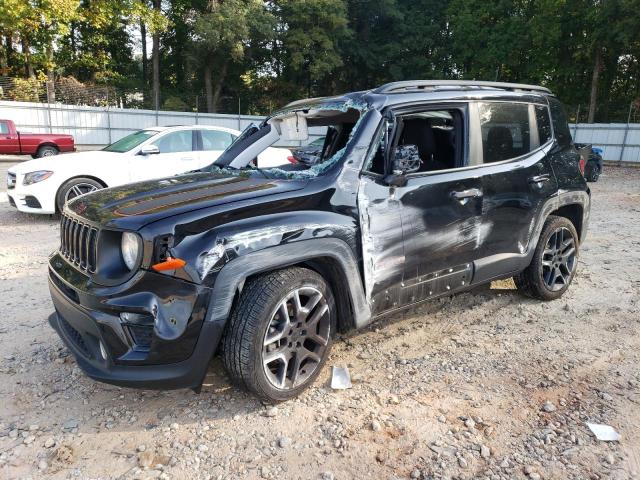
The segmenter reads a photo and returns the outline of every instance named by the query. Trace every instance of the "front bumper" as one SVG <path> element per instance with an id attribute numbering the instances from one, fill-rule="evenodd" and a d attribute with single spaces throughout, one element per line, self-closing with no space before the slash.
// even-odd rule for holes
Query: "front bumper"
<path id="1" fill-rule="evenodd" d="M 209 296 L 209 289 L 168 277 L 146 272 L 135 278 L 121 292 L 114 288 L 101 287 L 89 292 L 77 288 L 78 279 L 68 274 L 67 266 L 56 269 L 53 264 L 60 265 L 58 256 L 54 254 L 50 264 L 49 286 L 55 311 L 48 319 L 51 325 L 62 339 L 87 375 L 96 380 L 121 386 L 158 389 L 199 388 L 222 335 L 223 326 L 206 320 L 204 313 L 208 302 L 203 304 L 204 298 Z M 143 290 L 155 282 L 162 297 L 164 289 L 173 288 L 183 299 L 189 297 L 188 290 L 192 290 L 193 310 L 189 312 L 182 306 L 182 314 L 189 317 L 182 334 L 173 339 L 160 338 L 155 326 L 149 347 L 141 348 L 133 342 L 120 318 L 119 311 L 131 310 L 136 306 L 140 312 L 147 304 Z M 169 308 L 171 303 L 168 299 L 164 304 L 155 304 L 156 311 Z M 140 300 L 138 305 L 132 305 L 130 299 Z"/>
<path id="2" fill-rule="evenodd" d="M 23 176 L 18 174 L 15 180 L 15 187 L 7 189 L 7 195 L 9 196 L 11 204 L 21 211 L 27 213 L 54 214 L 56 209 L 55 204 L 55 197 L 57 190 L 57 185 L 53 185 L 53 182 L 47 183 L 51 178 L 45 180 L 41 182 L 26 186 L 22 184 Z"/>

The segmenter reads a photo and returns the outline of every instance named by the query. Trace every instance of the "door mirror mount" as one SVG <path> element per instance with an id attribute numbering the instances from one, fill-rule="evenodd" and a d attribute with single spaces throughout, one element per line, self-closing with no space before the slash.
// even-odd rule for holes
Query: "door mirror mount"
<path id="1" fill-rule="evenodd" d="M 407 185 L 407 178 L 404 172 L 398 171 L 394 171 L 393 173 L 385 176 L 384 181 L 385 184 L 391 187 L 403 187 Z"/>
<path id="2" fill-rule="evenodd" d="M 152 144 L 152 145 L 143 146 L 139 153 L 141 155 L 145 155 L 143 156 L 158 154 L 160 153 L 159 147 L 156 147 L 158 146 Z"/>

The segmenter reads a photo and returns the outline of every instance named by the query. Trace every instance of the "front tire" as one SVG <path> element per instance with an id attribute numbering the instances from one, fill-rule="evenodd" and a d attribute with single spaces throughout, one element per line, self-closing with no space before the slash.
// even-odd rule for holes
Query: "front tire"
<path id="1" fill-rule="evenodd" d="M 567 291 L 575 274 L 577 266 L 579 241 L 574 225 L 565 217 L 549 216 L 544 225 L 530 265 L 522 272 L 514 277 L 515 285 L 521 292 L 530 297 L 546 301 L 558 299 Z"/>
<path id="2" fill-rule="evenodd" d="M 70 200 L 78 196 L 104 188 L 102 184 L 91 178 L 78 177 L 69 180 L 60 187 L 56 195 L 56 205 L 59 212 L 62 212 L 64 205 Z"/>
<path id="3" fill-rule="evenodd" d="M 294 267 L 268 273 L 248 281 L 231 315 L 222 343 L 222 359 L 232 381 L 250 391 L 263 400 L 270 402 L 279 402 L 295 397 L 312 384 L 319 374 L 330 352 L 332 335 L 336 325 L 336 313 L 334 297 L 330 288 L 320 275 L 309 269 Z"/>

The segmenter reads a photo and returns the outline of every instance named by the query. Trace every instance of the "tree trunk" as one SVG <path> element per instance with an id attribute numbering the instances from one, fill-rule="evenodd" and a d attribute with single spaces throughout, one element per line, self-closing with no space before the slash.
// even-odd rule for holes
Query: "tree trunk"
<path id="1" fill-rule="evenodd" d="M 6 42 L 5 46 L 7 63 L 7 67 L 10 68 L 13 66 L 13 40 L 11 35 L 6 35 L 5 38 Z"/>
<path id="2" fill-rule="evenodd" d="M 76 29 L 76 22 L 72 22 L 70 28 L 70 34 L 69 32 L 70 41 L 71 53 L 73 69 L 73 74 L 76 78 L 80 78 L 80 69 L 78 63 L 76 62 L 77 56 L 77 52 Z"/>
<path id="3" fill-rule="evenodd" d="M 46 84 L 47 96 L 47 103 L 55 103 L 56 98 L 55 91 L 55 83 L 54 60 L 54 56 L 53 45 L 51 44 L 46 47 L 47 69 L 47 80 Z"/>
<path id="4" fill-rule="evenodd" d="M 5 39 L 4 37 L 0 37 L 0 71 L 1 69 L 0 75 L 6 75 L 6 71 L 8 67 L 8 57 L 7 50 L 5 47 L 4 43 Z"/>
<path id="5" fill-rule="evenodd" d="M 600 101 L 601 105 L 599 119 L 602 122 L 609 123 L 611 96 L 614 81 L 617 75 L 618 59 L 621 55 L 617 52 L 608 51 L 606 57 L 603 61 L 603 94 Z"/>
<path id="6" fill-rule="evenodd" d="M 30 43 L 28 38 L 22 37 L 21 41 L 22 43 L 22 52 L 24 56 L 25 65 L 24 63 L 25 71 L 25 76 L 29 78 L 34 77 L 34 70 L 31 61 L 30 47 Z"/>
<path id="7" fill-rule="evenodd" d="M 147 58 L 146 25 L 141 20 L 140 25 L 141 38 L 142 50 L 142 74 L 143 102 L 146 106 L 148 97 L 148 71 Z"/>
<path id="8" fill-rule="evenodd" d="M 204 78 L 206 101 L 206 107 L 208 113 L 214 113 L 213 106 L 214 108 L 213 99 L 212 72 L 210 59 L 207 59 L 204 69 Z"/>
<path id="9" fill-rule="evenodd" d="M 589 109 L 587 123 L 593 123 L 595 118 L 595 114 L 597 105 L 597 95 L 599 78 L 602 62 L 602 49 L 599 47 L 597 47 L 595 56 L 594 67 L 592 76 Z"/>
<path id="10" fill-rule="evenodd" d="M 160 105 L 160 50 L 160 37 L 159 32 L 153 32 L 152 53 L 152 81 L 153 103 L 155 109 L 158 110 Z M 161 0 L 153 0 L 153 8 L 158 11 L 160 11 L 161 5 Z"/>
<path id="11" fill-rule="evenodd" d="M 212 112 L 218 109 L 219 105 L 220 98 L 223 86 L 226 78 L 228 67 L 228 62 L 225 60 L 221 67 L 218 77 L 218 81 L 217 81 L 213 95 L 212 104 L 213 110 L 209 111 Z"/>

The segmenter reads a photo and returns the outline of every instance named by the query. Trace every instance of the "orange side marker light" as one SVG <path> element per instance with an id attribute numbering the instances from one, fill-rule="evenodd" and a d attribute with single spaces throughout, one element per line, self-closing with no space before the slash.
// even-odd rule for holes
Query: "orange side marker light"
<path id="1" fill-rule="evenodd" d="M 185 261 L 177 258 L 167 257 L 167 259 L 161 262 L 155 264 L 150 267 L 157 272 L 164 271 L 180 269 L 186 265 Z"/>

